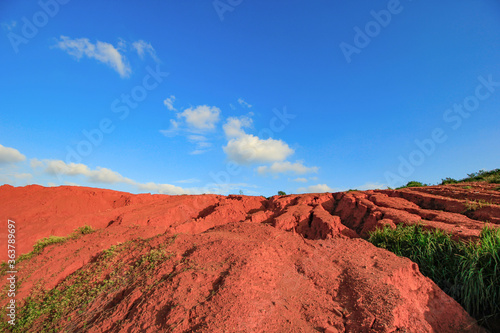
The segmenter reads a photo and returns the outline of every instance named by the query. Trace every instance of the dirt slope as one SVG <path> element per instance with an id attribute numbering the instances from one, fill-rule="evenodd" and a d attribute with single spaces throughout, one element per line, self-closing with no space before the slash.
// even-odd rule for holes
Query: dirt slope
<path id="1" fill-rule="evenodd" d="M 135 195 L 107 190 L 77 187 L 46 188 L 38 186 L 16 188 L 6 185 L 0 187 L 0 219 L 5 227 L 7 218 L 16 220 L 18 255 L 31 251 L 36 241 L 50 235 L 67 236 L 80 226 L 91 225 L 97 232 L 46 247 L 41 254 L 19 264 L 17 299 L 21 301 L 41 290 L 56 292 L 60 295 L 74 291 L 79 282 L 92 297 L 85 311 L 77 311 L 68 305 L 57 307 L 63 318 L 55 320 L 53 311 L 33 321 L 32 331 L 39 331 L 51 321 L 70 332 L 190 332 L 396 332 L 475 332 L 480 330 L 460 306 L 445 294 L 431 281 L 420 274 L 417 266 L 408 260 L 376 248 L 361 238 L 377 226 L 422 222 L 430 228 L 444 229 L 459 237 L 477 237 L 486 221 L 500 225 L 500 194 L 493 185 L 477 183 L 466 189 L 463 185 L 326 194 L 293 195 L 268 199 L 261 197 L 205 195 L 197 196 Z M 7 228 L 0 230 L 1 243 L 6 244 Z M 6 260 L 6 251 L 0 251 L 0 260 Z M 0 305 L 5 306 L 6 296 L 1 295 Z M 6 285 L 2 278 L 0 288 Z"/>

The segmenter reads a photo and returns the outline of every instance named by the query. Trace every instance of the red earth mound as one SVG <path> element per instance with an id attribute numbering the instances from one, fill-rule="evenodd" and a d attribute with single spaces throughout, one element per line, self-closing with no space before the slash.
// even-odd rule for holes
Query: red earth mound
<path id="1" fill-rule="evenodd" d="M 0 234 L 2 245 L 7 243 L 7 218 L 16 221 L 17 256 L 30 252 L 37 241 L 48 236 L 68 236 L 77 228 L 89 225 L 96 231 L 46 247 L 41 253 L 19 263 L 17 277 L 19 284 L 16 297 L 19 308 L 29 297 L 41 292 L 63 293 L 73 290 L 82 276 L 93 277 L 83 285 L 99 285 L 84 311 L 74 309 L 65 303 L 67 310 L 57 321 L 57 329 L 70 332 L 335 332 L 475 332 L 482 331 L 462 308 L 431 281 L 421 275 L 416 264 L 373 246 L 362 238 L 377 227 L 388 225 L 422 223 L 428 227 L 446 230 L 461 238 L 476 238 L 486 222 L 500 225 L 500 194 L 493 185 L 473 184 L 390 190 L 278 196 L 267 199 L 262 197 L 205 195 L 196 196 L 138 195 L 114 191 L 79 187 L 48 188 L 37 186 L 18 188 L 6 185 L 0 187 L 0 218 L 4 227 Z M 30 331 L 40 331 L 54 316 L 53 312 L 34 319 Z M 0 298 L 0 306 L 5 307 L 7 300 L 4 292 Z M 8 253 L 0 251 L 0 260 L 6 261 Z M 7 282 L 3 277 L 0 288 L 5 288 Z"/>

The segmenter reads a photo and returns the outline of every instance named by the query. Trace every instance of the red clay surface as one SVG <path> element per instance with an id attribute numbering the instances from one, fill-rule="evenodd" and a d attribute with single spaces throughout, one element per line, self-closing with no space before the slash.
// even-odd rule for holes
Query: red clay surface
<path id="1" fill-rule="evenodd" d="M 128 248 L 115 258 L 109 273 L 117 269 L 118 263 L 135 262 L 148 251 L 167 246 L 171 257 L 161 262 L 150 272 L 128 281 L 118 291 L 97 298 L 84 314 L 74 315 L 65 327 L 70 332 L 363 332 L 477 332 L 482 331 L 460 306 L 420 273 L 416 264 L 373 246 L 362 238 L 378 226 L 419 223 L 448 231 L 461 238 L 476 238 L 487 220 L 494 226 L 500 224 L 500 192 L 495 190 L 498 185 L 475 183 L 454 185 L 392 190 L 278 196 L 268 199 L 260 197 L 206 195 L 194 196 L 136 195 L 108 190 L 77 187 L 47 188 L 35 185 L 19 188 L 6 185 L 0 187 L 0 220 L 4 226 L 0 231 L 1 244 L 7 244 L 7 218 L 16 221 L 17 255 L 30 252 L 37 240 L 51 235 L 67 236 L 80 226 L 91 225 L 97 232 L 45 248 L 41 254 L 19 264 L 18 280 L 22 281 L 16 298 L 21 302 L 37 285 L 49 290 L 68 283 L 73 273 L 92 269 L 94 262 L 104 251 L 117 244 L 148 244 L 141 247 Z M 6 246 L 2 245 L 0 260 L 7 260 Z M 5 306 L 6 299 L 1 299 L 0 305 Z M 6 284 L 2 278 L 0 288 Z"/>

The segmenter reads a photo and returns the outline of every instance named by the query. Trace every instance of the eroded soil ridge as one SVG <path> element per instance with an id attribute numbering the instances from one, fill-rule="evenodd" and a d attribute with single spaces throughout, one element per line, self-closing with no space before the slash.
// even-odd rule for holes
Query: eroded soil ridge
<path id="1" fill-rule="evenodd" d="M 51 322 L 69 332 L 192 332 L 404 332 L 481 332 L 473 319 L 452 299 L 445 294 L 430 280 L 421 275 L 416 264 L 372 245 L 363 239 L 375 228 L 400 224 L 421 224 L 450 232 L 457 238 L 477 238 L 486 222 L 495 227 L 500 225 L 500 194 L 493 184 L 472 183 L 396 190 L 383 190 L 263 197 L 204 195 L 197 196 L 137 195 L 107 190 L 77 187 L 48 188 L 37 186 L 17 188 L 6 185 L 0 187 L 0 220 L 16 220 L 17 255 L 30 252 L 37 241 L 48 236 L 68 236 L 77 228 L 89 225 L 95 232 L 44 248 L 40 254 L 18 264 L 18 300 L 21 305 L 26 297 L 57 290 L 60 295 L 66 295 L 71 285 L 76 285 L 91 276 L 82 288 L 92 296 L 84 312 L 71 308 L 71 301 L 66 309 L 58 309 L 64 316 L 56 321 L 48 313 L 33 321 L 31 330 L 36 331 Z M 1 244 L 6 244 L 7 235 L 5 227 L 0 233 Z M 1 251 L 0 259 L 5 261 L 8 253 Z M 2 296 L 0 305 L 5 306 L 6 297 Z M 0 287 L 6 287 L 3 278 Z"/>

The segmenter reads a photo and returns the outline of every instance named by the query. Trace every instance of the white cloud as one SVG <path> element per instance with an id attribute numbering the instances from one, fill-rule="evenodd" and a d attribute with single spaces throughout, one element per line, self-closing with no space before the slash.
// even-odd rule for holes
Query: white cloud
<path id="1" fill-rule="evenodd" d="M 319 169 L 318 167 L 307 167 L 303 165 L 303 162 L 298 161 L 294 163 L 287 161 L 282 162 L 276 162 L 269 166 L 261 166 L 257 168 L 258 173 L 262 175 L 268 173 L 276 174 L 285 173 L 292 173 L 297 175 L 311 173 L 317 173 Z"/>
<path id="2" fill-rule="evenodd" d="M 195 178 L 190 178 L 192 179 L 187 179 L 183 180 L 175 181 L 175 183 L 195 183 L 200 182 L 200 180 Z"/>
<path id="3" fill-rule="evenodd" d="M 39 161 L 35 159 L 31 163 L 36 167 L 44 167 L 47 174 L 56 175 L 81 176 L 85 177 L 86 181 L 93 183 L 116 184 L 120 183 L 134 186 L 141 191 L 148 191 L 163 194 L 169 194 L 173 195 L 182 194 L 189 194 L 193 192 L 191 190 L 168 184 L 160 184 L 151 182 L 147 183 L 140 183 L 128 178 L 124 177 L 119 173 L 107 168 L 98 167 L 93 170 L 83 164 L 70 163 L 68 164 L 61 160 L 47 160 Z M 65 181 L 65 184 L 76 184 Z"/>
<path id="4" fill-rule="evenodd" d="M 91 170 L 89 176 L 88 174 L 88 179 L 90 182 L 97 183 L 132 183 L 132 181 L 131 180 L 124 177 L 118 173 L 109 169 L 105 168 L 98 167 L 96 170 Z"/>
<path id="5" fill-rule="evenodd" d="M 4 164 L 21 162 L 26 160 L 26 156 L 22 154 L 16 149 L 8 147 L 6 147 L 0 144 L 0 164 Z"/>
<path id="6" fill-rule="evenodd" d="M 258 137 L 251 135 L 246 135 L 236 139 L 231 139 L 223 149 L 229 158 L 239 164 L 266 163 L 285 160 L 289 156 L 295 152 L 286 143 L 280 140 L 275 140 L 270 138 L 266 140 L 259 139 Z"/>
<path id="7" fill-rule="evenodd" d="M 306 178 L 295 178 L 297 179 L 293 179 L 292 181 L 302 183 L 307 183 L 308 181 L 308 179 Z"/>
<path id="8" fill-rule="evenodd" d="M 187 135 L 187 139 L 192 143 L 196 145 L 195 149 L 189 154 L 196 155 L 208 152 L 212 146 L 205 134 L 211 132 L 216 128 L 216 124 L 220 121 L 221 110 L 217 107 L 213 106 L 201 105 L 200 106 L 188 108 L 181 112 L 176 112 L 176 116 L 178 120 L 170 119 L 171 125 L 169 129 L 163 130 L 159 132 L 168 137 L 172 137 L 179 134 Z M 175 100 L 175 96 L 172 95 L 164 101 L 164 103 L 170 111 L 178 111 L 173 107 L 173 103 Z"/>
<path id="9" fill-rule="evenodd" d="M 156 54 L 155 50 L 150 43 L 143 41 L 145 40 L 140 40 L 132 43 L 133 48 L 136 50 L 140 58 L 143 59 L 146 52 L 151 56 L 154 61 L 158 63 L 160 62 Z"/>
<path id="10" fill-rule="evenodd" d="M 176 110 L 173 105 L 173 104 L 175 101 L 175 97 L 176 96 L 172 95 L 171 96 L 165 99 L 163 103 L 164 103 L 168 110 L 172 111 L 176 111 Z"/>
<path id="11" fill-rule="evenodd" d="M 151 182 L 143 184 L 139 183 L 135 184 L 139 190 L 144 191 L 155 192 L 161 194 L 177 195 L 186 194 L 190 194 L 190 191 L 186 189 L 174 185 L 166 184 L 160 184 Z"/>
<path id="12" fill-rule="evenodd" d="M 369 182 L 365 184 L 355 188 L 359 190 L 363 190 L 378 189 L 386 189 L 388 185 L 379 183 L 378 183 Z"/>
<path id="13" fill-rule="evenodd" d="M 319 184 L 315 185 L 312 185 L 308 187 L 304 187 L 297 189 L 297 192 L 302 193 L 317 193 L 334 192 L 338 192 L 338 190 L 330 187 L 328 185 L 324 184 Z"/>
<path id="14" fill-rule="evenodd" d="M 119 50 L 109 43 L 98 41 L 94 44 L 90 42 L 88 38 L 80 38 L 72 39 L 66 36 L 61 36 L 55 47 L 67 52 L 70 55 L 75 57 L 79 60 L 85 56 L 89 58 L 94 59 L 107 65 L 114 69 L 123 78 L 127 77 L 131 74 L 131 69 L 125 56 L 120 53 Z"/>
<path id="15" fill-rule="evenodd" d="M 227 144 L 223 149 L 229 159 L 239 164 L 266 163 L 282 161 L 295 152 L 286 143 L 281 140 L 276 140 L 271 138 L 264 140 L 250 134 L 245 133 L 243 128 L 251 126 L 252 122 L 250 118 L 244 116 L 240 118 L 229 117 L 223 127 L 226 136 L 229 140 Z"/>
<path id="16" fill-rule="evenodd" d="M 221 119 L 219 119 L 221 111 L 220 109 L 214 106 L 201 105 L 194 108 L 190 108 L 186 109 L 181 113 L 176 116 L 179 118 L 184 118 L 187 124 L 192 128 L 203 131 L 207 130 L 211 130 L 215 128 L 215 124 Z"/>
<path id="17" fill-rule="evenodd" d="M 243 129 L 243 128 L 247 128 L 251 127 L 252 123 L 252 119 L 246 116 L 243 116 L 239 118 L 231 117 L 227 119 L 225 124 L 223 125 L 223 129 L 227 138 L 235 138 L 242 137 L 246 135 L 247 135 Z"/>
<path id="18" fill-rule="evenodd" d="M 91 171 L 86 165 L 73 163 L 67 164 L 61 160 L 44 160 L 40 163 L 37 163 L 37 167 L 45 167 L 45 172 L 53 175 L 62 174 L 74 176 L 75 175 L 86 175 Z"/>
<path id="19" fill-rule="evenodd" d="M 252 105 L 248 103 L 241 98 L 239 98 L 238 101 L 239 104 L 245 107 L 250 108 L 252 107 Z"/>
<path id="20" fill-rule="evenodd" d="M 118 173 L 109 169 L 98 167 L 94 170 L 92 170 L 87 166 L 83 164 L 70 163 L 68 164 L 61 160 L 43 160 L 43 165 L 44 163 L 46 173 L 54 175 L 64 175 L 75 176 L 82 175 L 86 177 L 88 182 L 97 183 L 105 183 L 109 184 L 118 183 L 134 183 L 131 180 L 124 177 Z"/>

